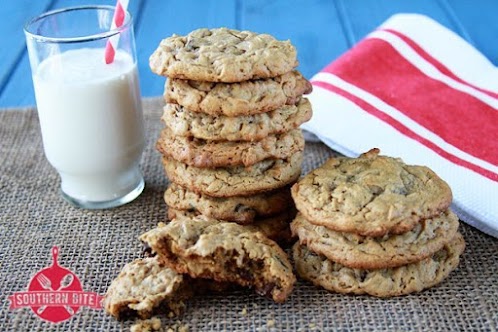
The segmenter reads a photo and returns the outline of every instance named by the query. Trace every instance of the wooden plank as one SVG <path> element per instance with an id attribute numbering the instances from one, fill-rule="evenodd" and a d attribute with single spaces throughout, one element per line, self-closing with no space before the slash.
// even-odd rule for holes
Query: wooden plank
<path id="1" fill-rule="evenodd" d="M 53 0 L 53 5 L 52 3 L 51 9 L 60 9 L 68 7 L 82 6 L 87 5 L 106 5 L 113 6 L 116 4 L 116 0 L 94 0 L 90 1 L 86 0 L 73 0 L 69 1 L 65 0 Z M 135 19 L 139 13 L 141 7 L 142 7 L 144 0 L 129 0 L 128 10 Z"/>
<path id="2" fill-rule="evenodd" d="M 136 31 L 136 37 L 138 64 L 141 82 L 141 90 L 143 96 L 158 96 L 163 94 L 165 79 L 154 74 L 149 70 L 148 60 L 150 56 L 157 47 L 162 39 L 170 36 L 174 33 L 179 34 L 185 34 L 195 29 L 205 27 L 212 28 L 224 26 L 228 27 L 235 28 L 236 24 L 236 1 L 228 0 L 219 1 L 215 0 L 205 1 L 188 0 L 176 1 L 149 1 L 145 2 L 142 15 L 142 20 Z"/>
<path id="3" fill-rule="evenodd" d="M 200 2 L 192 0 L 188 1 L 131 1 L 129 9 L 135 19 L 135 35 L 142 96 L 155 96 L 162 95 L 164 87 L 164 79 L 151 73 L 148 64 L 148 58 L 157 46 L 162 38 L 172 35 L 173 33 L 184 34 L 201 27 L 217 27 L 222 26 L 235 27 L 235 2 L 229 0 L 223 1 L 206 1 Z M 0 97 L 0 108 L 15 105 L 35 105 L 33 87 L 31 81 L 31 74 L 27 54 L 24 54 Z M 54 5 L 54 9 L 67 5 L 65 1 L 59 0 Z M 79 5 L 75 0 L 71 5 Z M 100 1 L 99 3 L 109 3 L 109 1 Z"/>
<path id="4" fill-rule="evenodd" d="M 8 80 L 4 86 L 0 91 L 0 108 L 4 107 L 19 106 L 35 105 L 34 91 L 31 78 L 31 71 L 23 34 L 21 48 L 19 56 L 12 70 Z M 63 0 L 56 0 L 51 3 L 49 8 L 44 8 L 32 14 L 32 16 L 40 14 L 45 11 L 49 10 L 62 8 L 70 6 L 75 6 L 88 4 L 88 1 L 82 0 L 68 2 Z M 130 1 L 129 10 L 133 17 L 140 17 L 139 13 L 143 1 Z M 110 5 L 116 2 L 108 0 L 94 0 L 91 4 L 105 4 Z M 35 3 L 36 1 L 23 0 L 19 2 Z M 8 1 L 9 4 L 17 2 L 15 1 Z"/>
<path id="5" fill-rule="evenodd" d="M 304 2 L 300 1 L 276 1 L 256 0 L 242 2 L 240 14 L 240 28 L 261 32 L 269 33 L 280 39 L 290 39 L 298 50 L 299 68 L 303 75 L 309 78 L 349 48 L 348 42 L 334 1 L 325 1 L 313 0 Z"/>
<path id="6" fill-rule="evenodd" d="M 440 3 L 446 10 L 450 12 L 452 18 L 456 24 L 463 27 L 464 33 L 468 35 L 474 46 L 479 50 L 492 62 L 498 66 L 498 21 L 497 17 L 498 13 L 498 1 L 494 0 L 482 0 L 478 2 L 469 0 L 453 1 L 441 0 Z M 462 35 L 462 30 L 458 32 Z"/>
<path id="7" fill-rule="evenodd" d="M 12 105 L 16 105 L 16 103 L 12 104 L 4 102 L 2 96 L 2 92 L 5 88 L 6 84 L 10 81 L 18 63 L 26 49 L 25 38 L 23 30 L 23 26 L 29 19 L 51 7 L 52 0 L 46 0 L 35 1 L 29 0 L 17 0 L 15 1 L 2 1 L 0 8 L 0 15 L 3 19 L 0 20 L 0 31 L 2 31 L 2 38 L 5 44 L 0 49 L 0 107 Z"/>
<path id="8" fill-rule="evenodd" d="M 343 4 L 347 16 L 351 23 L 355 40 L 359 40 L 391 16 L 397 13 L 420 13 L 428 16 L 455 32 L 474 46 L 494 63 L 498 65 L 498 45 L 496 41 L 498 37 L 498 24 L 496 24 L 496 13 L 498 13 L 498 1 L 490 0 L 485 0 L 477 2 L 466 0 L 457 0 L 453 1 L 443 0 L 436 1 L 430 0 L 407 1 L 377 0 L 374 6 L 365 6 L 365 0 L 340 0 Z"/>
<path id="9" fill-rule="evenodd" d="M 224 26 L 270 33 L 281 39 L 290 39 L 297 47 L 301 70 L 305 76 L 310 77 L 393 14 L 401 12 L 412 12 L 426 14 L 474 42 L 475 46 L 497 65 L 498 44 L 496 40 L 498 33 L 495 15 L 498 11 L 498 2 L 493 0 L 472 1 L 468 0 L 419 0 L 415 1 L 387 0 L 366 1 L 362 0 L 308 1 L 286 0 L 269 1 L 263 0 L 181 1 L 137 0 L 130 2 L 130 10 L 135 19 L 135 33 L 142 92 L 144 96 L 162 95 L 164 79 L 151 73 L 148 64 L 148 58 L 163 38 L 175 33 L 184 34 L 196 28 Z M 24 37 L 21 27 L 27 19 L 46 10 L 60 7 L 87 4 L 86 0 L 63 1 L 36 0 L 3 1 L 0 14 L 10 18 L 0 22 L 3 36 L 7 36 L 6 47 L 0 48 L 0 107 L 31 105 L 35 104 L 28 58 L 25 49 Z M 114 4 L 114 0 L 93 0 L 92 3 Z"/>
<path id="10" fill-rule="evenodd" d="M 381 24 L 391 16 L 398 13 L 417 13 L 424 14 L 434 19 L 440 23 L 451 29 L 456 29 L 445 10 L 441 7 L 437 1 L 431 0 L 404 1 L 382 0 L 377 0 L 373 5 L 367 6 L 365 0 L 340 0 L 344 7 L 344 13 L 351 24 L 353 31 L 353 35 L 356 43 Z"/>

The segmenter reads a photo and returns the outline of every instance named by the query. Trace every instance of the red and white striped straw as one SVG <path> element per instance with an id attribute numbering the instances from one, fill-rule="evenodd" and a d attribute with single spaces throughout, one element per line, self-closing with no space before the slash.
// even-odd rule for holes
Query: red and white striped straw
<path id="1" fill-rule="evenodd" d="M 126 10 L 128 6 L 129 0 L 117 0 L 114 15 L 111 26 L 111 30 L 118 28 L 122 26 L 126 15 Z M 105 53 L 105 63 L 108 64 L 112 63 L 114 60 L 115 54 L 119 40 L 120 34 L 116 34 L 108 39 L 106 46 Z"/>

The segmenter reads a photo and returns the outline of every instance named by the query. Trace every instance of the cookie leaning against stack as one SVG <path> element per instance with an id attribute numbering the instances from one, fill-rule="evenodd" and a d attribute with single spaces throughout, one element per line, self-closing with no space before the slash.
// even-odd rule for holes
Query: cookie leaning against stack
<path id="1" fill-rule="evenodd" d="M 204 215 L 210 218 L 242 224 L 252 224 L 273 239 L 286 240 L 290 239 L 290 231 L 275 232 L 272 223 L 282 224 L 283 217 L 289 223 L 294 216 L 287 211 L 293 206 L 289 186 L 297 180 L 301 172 L 302 152 L 304 148 L 304 139 L 299 125 L 309 120 L 312 112 L 309 101 L 301 96 L 311 91 L 311 85 L 295 68 L 297 64 L 296 51 L 289 41 L 279 41 L 269 35 L 220 28 L 196 30 L 185 36 L 174 35 L 163 40 L 150 58 L 150 67 L 154 73 L 168 77 L 165 87 L 164 97 L 166 102 L 162 119 L 165 125 L 156 146 L 163 156 L 164 169 L 172 184 L 165 192 L 164 198 L 169 208 L 169 218 L 180 215 Z"/>
<path id="2" fill-rule="evenodd" d="M 238 224 L 211 219 L 204 216 L 198 217 L 179 217 L 173 222 L 161 225 L 145 233 L 140 236 L 141 241 L 169 267 L 179 273 L 185 274 L 196 280 L 209 280 L 219 282 L 237 284 L 241 286 L 254 288 L 258 294 L 268 296 L 276 302 L 284 302 L 292 291 L 295 281 L 295 277 L 292 271 L 292 266 L 285 252 L 273 241 L 269 239 L 260 232 L 251 230 Z"/>
<path id="3" fill-rule="evenodd" d="M 427 167 L 406 165 L 399 159 L 379 155 L 379 149 L 373 149 L 357 158 L 332 158 L 321 167 L 311 172 L 292 187 L 292 195 L 299 213 L 291 225 L 292 232 L 300 238 L 292 250 L 297 272 L 301 277 L 329 290 L 342 293 L 367 294 L 382 297 L 397 296 L 420 291 L 438 284 L 456 268 L 465 246 L 463 238 L 458 231 L 458 218 L 449 208 L 452 198 L 451 190 L 446 183 Z"/>
<path id="4" fill-rule="evenodd" d="M 103 305 L 107 313 L 118 319 L 138 317 L 144 319 L 160 313 L 173 317 L 183 313 L 185 306 L 184 302 L 193 296 L 209 292 L 227 291 L 235 285 L 254 288 L 258 294 L 267 296 L 277 302 L 284 302 L 292 291 L 296 280 L 287 254 L 273 241 L 264 236 L 259 230 L 229 222 L 224 222 L 203 216 L 191 217 L 178 215 L 174 222 L 166 224 L 161 223 L 155 228 L 141 235 L 140 239 L 146 246 L 146 252 L 154 257 L 138 259 L 125 265 L 119 275 L 111 283 L 104 298 Z"/>

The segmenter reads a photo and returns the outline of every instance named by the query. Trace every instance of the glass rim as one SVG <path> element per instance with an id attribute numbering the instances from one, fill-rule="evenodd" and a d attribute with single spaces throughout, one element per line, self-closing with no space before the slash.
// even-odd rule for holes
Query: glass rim
<path id="1" fill-rule="evenodd" d="M 120 33 L 132 25 L 132 17 L 128 10 L 125 10 L 125 17 L 122 26 L 103 32 L 77 37 L 54 37 L 44 36 L 30 31 L 30 27 L 35 23 L 47 18 L 51 16 L 67 12 L 85 10 L 108 10 L 112 11 L 114 16 L 115 7 L 108 5 L 86 5 L 82 6 L 76 6 L 57 9 L 45 12 L 32 18 L 26 22 L 23 28 L 26 35 L 40 42 L 53 43 L 69 43 L 86 42 L 109 38 Z"/>

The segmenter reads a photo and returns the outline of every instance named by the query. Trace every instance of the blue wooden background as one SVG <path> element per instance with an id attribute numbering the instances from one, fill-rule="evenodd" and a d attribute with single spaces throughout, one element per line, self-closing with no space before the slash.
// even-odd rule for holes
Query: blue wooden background
<path id="1" fill-rule="evenodd" d="M 498 0 L 288 0 L 131 0 L 129 9 L 134 17 L 142 96 L 157 96 L 162 94 L 164 79 L 154 75 L 148 70 L 148 58 L 161 39 L 174 33 L 183 34 L 200 27 L 218 27 L 223 26 L 269 33 L 280 39 L 290 39 L 298 48 L 299 68 L 308 78 L 345 51 L 369 32 L 393 14 L 403 12 L 410 12 L 426 14 L 456 32 L 470 42 L 494 63 L 498 64 Z M 23 25 L 28 19 L 45 11 L 70 6 L 93 3 L 100 4 L 113 4 L 115 1 L 93 0 L 0 0 L 0 28 L 2 45 L 0 49 L 0 108 L 31 105 L 35 104 L 29 64 L 23 33 Z"/>

